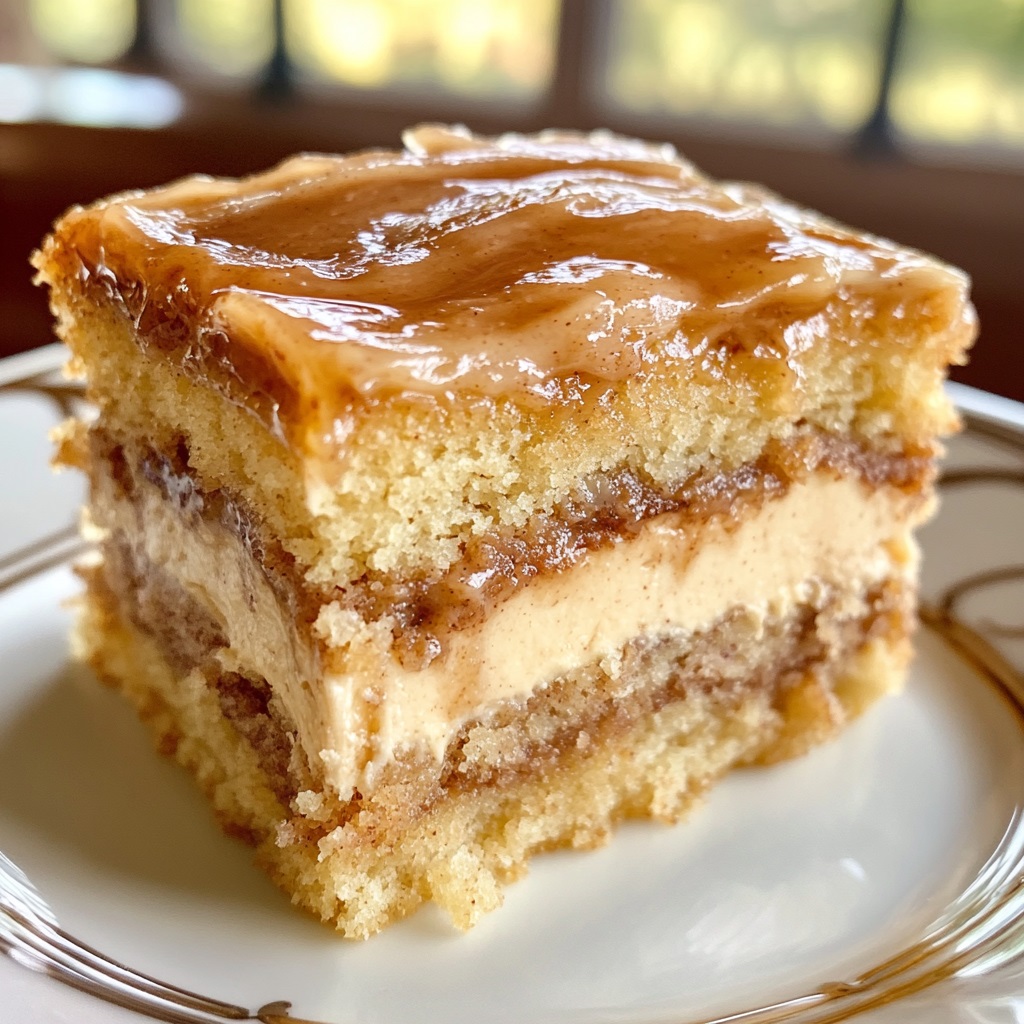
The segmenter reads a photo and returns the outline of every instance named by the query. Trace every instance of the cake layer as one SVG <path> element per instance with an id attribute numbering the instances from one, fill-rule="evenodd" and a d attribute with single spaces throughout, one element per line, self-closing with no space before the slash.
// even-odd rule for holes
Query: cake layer
<path id="1" fill-rule="evenodd" d="M 726 514 L 677 509 L 634 523 L 629 534 L 576 560 L 570 570 L 535 575 L 471 623 L 439 634 L 435 658 L 410 665 L 400 658 L 401 621 L 386 615 L 368 621 L 348 594 L 324 595 L 319 606 L 297 616 L 295 596 L 261 559 L 263 549 L 254 533 L 221 516 L 203 517 L 203 493 L 182 485 L 169 500 L 168 479 L 137 477 L 125 488 L 125 468 L 115 461 L 94 468 L 92 518 L 108 535 L 109 588 L 123 595 L 134 621 L 155 634 L 169 627 L 187 637 L 206 636 L 222 668 L 264 681 L 294 730 L 309 773 L 343 798 L 372 791 L 383 768 L 402 755 L 440 767 L 450 742 L 465 723 L 504 703 L 520 701 L 574 667 L 610 656 L 637 635 L 689 636 L 704 630 L 728 609 L 743 607 L 752 624 L 782 614 L 834 588 L 865 590 L 891 577 L 910 578 L 916 565 L 908 532 L 930 509 L 926 491 L 880 486 L 825 468 L 746 505 L 734 496 Z M 186 603 L 195 609 L 180 623 L 173 606 Z M 146 596 L 154 585 L 164 593 L 155 600 Z"/>
<path id="2" fill-rule="evenodd" d="M 187 671 L 171 667 L 154 637 L 124 619 L 99 577 L 93 577 L 75 638 L 81 656 L 132 700 L 164 749 L 195 773 L 226 828 L 256 845 L 259 860 L 292 898 L 350 936 L 365 937 L 429 899 L 441 905 L 461 928 L 501 903 L 501 886 L 523 874 L 530 854 L 557 846 L 589 847 L 604 842 L 618 819 L 646 815 L 673 822 L 720 775 L 733 766 L 792 756 L 830 736 L 879 695 L 899 684 L 908 654 L 911 594 L 896 581 L 866 594 L 848 587 L 754 627 L 742 606 L 699 636 L 635 637 L 615 655 L 575 669 L 496 722 L 471 724 L 454 744 L 440 778 L 395 770 L 370 798 L 345 802 L 319 790 L 302 791 L 287 804 L 273 761 L 224 713 L 223 682 L 207 667 Z"/>

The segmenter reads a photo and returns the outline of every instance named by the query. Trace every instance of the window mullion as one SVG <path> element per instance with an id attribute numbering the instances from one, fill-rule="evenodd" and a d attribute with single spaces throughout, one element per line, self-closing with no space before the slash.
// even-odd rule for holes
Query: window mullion
<path id="1" fill-rule="evenodd" d="M 609 18 L 611 0 L 562 0 L 560 6 L 554 70 L 543 120 L 550 125 L 592 127 L 594 106 L 591 95 L 593 75 L 603 62 L 604 56 L 601 52 L 601 30 Z"/>
<path id="2" fill-rule="evenodd" d="M 263 100 L 278 101 L 289 98 L 295 93 L 294 68 L 288 54 L 285 33 L 285 15 L 284 10 L 285 0 L 273 0 L 273 48 L 265 69 L 259 80 L 256 91 L 257 97 Z"/>
<path id="3" fill-rule="evenodd" d="M 135 0 L 135 30 L 131 45 L 120 61 L 150 70 L 159 65 L 159 58 L 155 28 L 155 4 L 158 0 Z"/>
<path id="4" fill-rule="evenodd" d="M 858 133 L 854 149 L 861 155 L 880 156 L 893 154 L 898 149 L 893 129 L 890 108 L 892 87 L 906 24 L 906 0 L 892 0 L 883 47 L 876 101 L 872 112 Z"/>

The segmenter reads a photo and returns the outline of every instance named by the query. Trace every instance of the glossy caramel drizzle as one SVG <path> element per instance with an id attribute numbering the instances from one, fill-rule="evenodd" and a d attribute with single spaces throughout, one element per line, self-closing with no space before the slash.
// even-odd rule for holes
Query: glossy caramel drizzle
<path id="1" fill-rule="evenodd" d="M 973 323 L 963 275 L 909 250 L 840 228 L 752 186 L 713 183 L 669 150 L 605 136 L 561 135 L 481 139 L 436 127 L 409 132 L 406 151 L 294 158 L 266 173 L 240 181 L 192 178 L 152 192 L 127 194 L 65 215 L 50 246 L 88 289 L 101 289 L 126 311 L 143 342 L 172 351 L 185 367 L 258 405 L 265 418 L 280 408 L 288 430 L 323 401 L 335 408 L 396 393 L 434 399 L 454 393 L 539 401 L 578 401 L 588 390 L 636 376 L 654 361 L 690 362 L 712 377 L 790 362 L 827 334 L 829 309 L 858 295 L 863 317 L 949 316 L 949 290 L 959 291 L 963 331 Z"/>

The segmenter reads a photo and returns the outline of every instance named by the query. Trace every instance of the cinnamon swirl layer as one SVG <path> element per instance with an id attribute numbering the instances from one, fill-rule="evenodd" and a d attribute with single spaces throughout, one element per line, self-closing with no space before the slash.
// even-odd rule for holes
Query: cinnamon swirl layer
<path id="1" fill-rule="evenodd" d="M 101 431 L 93 432 L 91 516 L 102 532 L 107 586 L 135 626 L 153 636 L 172 667 L 184 667 L 196 642 L 206 644 L 219 672 L 230 672 L 264 686 L 294 742 L 306 774 L 346 800 L 356 791 L 367 796 L 394 762 L 407 758 L 440 772 L 453 738 L 470 722 L 523 702 L 574 667 L 614 656 L 637 638 L 697 636 L 726 614 L 743 608 L 752 623 L 782 615 L 826 592 L 862 594 L 913 575 L 915 561 L 908 531 L 930 510 L 930 460 L 860 451 L 846 444 L 809 437 L 737 473 L 699 479 L 628 520 L 623 510 L 581 528 L 568 516 L 558 524 L 562 534 L 584 538 L 577 547 L 526 543 L 554 529 L 551 520 L 515 538 L 496 534 L 487 543 L 513 563 L 501 587 L 455 588 L 449 570 L 433 579 L 366 578 L 347 590 L 327 590 L 309 584 L 232 494 L 205 491 L 181 448 L 160 454 L 137 444 L 115 444 Z M 475 551 L 453 570 L 473 578 Z M 389 605 L 388 595 L 407 596 Z M 411 593 L 421 604 L 411 611 Z"/>
<path id="2" fill-rule="evenodd" d="M 112 497 L 134 502 L 141 493 L 154 490 L 186 519 L 218 523 L 237 534 L 300 617 L 311 623 L 324 602 L 340 601 L 369 621 L 393 621 L 397 653 L 407 667 L 424 666 L 441 653 L 445 635 L 477 625 L 493 608 L 539 577 L 565 572 L 594 552 L 633 538 L 647 521 L 673 512 L 680 530 L 691 535 L 711 519 L 732 530 L 757 509 L 815 473 L 856 478 L 869 488 L 892 487 L 909 498 L 927 502 L 935 469 L 931 452 L 892 453 L 871 450 L 852 439 L 806 432 L 787 443 L 772 442 L 757 461 L 730 471 L 707 468 L 672 487 L 660 487 L 626 466 L 590 476 L 548 513 L 535 516 L 520 529 L 497 529 L 468 543 L 456 561 L 439 569 L 426 567 L 413 577 L 371 571 L 342 590 L 313 585 L 243 498 L 222 488 L 210 489 L 192 464 L 185 439 L 162 451 L 131 437 L 118 444 L 102 427 L 89 432 L 89 461 L 93 470 L 94 489 L 113 488 Z"/>

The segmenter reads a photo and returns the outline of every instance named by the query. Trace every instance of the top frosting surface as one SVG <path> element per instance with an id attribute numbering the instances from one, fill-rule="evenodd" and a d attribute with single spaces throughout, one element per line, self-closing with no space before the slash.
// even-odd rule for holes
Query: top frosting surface
<path id="1" fill-rule="evenodd" d="M 723 339 L 736 324 L 763 324 L 764 357 L 783 358 L 821 332 L 815 320 L 831 301 L 888 289 L 899 301 L 962 282 L 957 273 L 915 252 L 840 228 L 755 187 L 711 182 L 669 149 L 601 135 L 556 134 L 482 139 L 429 125 L 409 132 L 402 152 L 372 151 L 349 157 L 300 156 L 260 175 L 237 181 L 195 177 L 154 191 L 124 195 L 66 216 L 57 233 L 80 262 L 80 274 L 118 298 L 145 339 L 181 350 L 183 358 L 243 379 L 258 365 L 298 393 L 348 395 L 471 393 L 556 398 L 570 380 L 581 386 L 621 381 L 660 359 L 701 359 L 711 371 L 730 356 Z"/>

